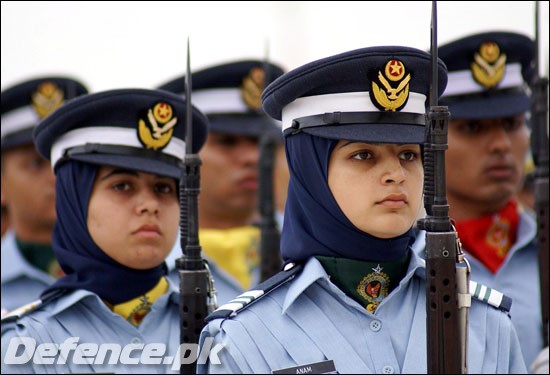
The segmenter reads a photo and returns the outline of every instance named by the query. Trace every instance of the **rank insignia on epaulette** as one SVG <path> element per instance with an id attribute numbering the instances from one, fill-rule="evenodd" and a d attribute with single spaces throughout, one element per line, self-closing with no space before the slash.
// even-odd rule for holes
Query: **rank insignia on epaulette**
<path id="1" fill-rule="evenodd" d="M 486 286 L 470 280 L 469 285 L 469 291 L 472 296 L 476 299 L 484 302 L 507 313 L 509 312 L 512 304 L 512 300 L 511 298 L 496 290 Z"/>
<path id="2" fill-rule="evenodd" d="M 32 94 L 32 104 L 36 113 L 37 113 L 40 119 L 45 117 L 63 104 L 64 100 L 64 95 L 62 90 L 54 83 L 49 81 L 45 81 L 40 84 L 37 88 L 36 92 Z"/>
<path id="3" fill-rule="evenodd" d="M 474 54 L 473 62 L 471 64 L 471 70 L 474 80 L 484 87 L 489 89 L 496 86 L 502 79 L 505 73 L 506 61 L 506 54 L 500 52 L 500 48 L 497 43 L 491 42 L 486 42 L 481 45 L 478 52 Z"/>
<path id="4" fill-rule="evenodd" d="M 34 301 L 13 310 L 8 313 L 2 317 L 1 321 L 4 322 L 4 321 L 15 320 L 19 318 L 23 315 L 33 310 L 42 305 L 43 301 L 40 299 Z"/>
<path id="5" fill-rule="evenodd" d="M 247 107 L 254 111 L 258 111 L 261 107 L 261 95 L 265 87 L 265 72 L 263 68 L 259 67 L 255 67 L 250 70 L 248 75 L 244 78 L 240 89 L 242 98 Z"/>
<path id="6" fill-rule="evenodd" d="M 223 319 L 232 317 L 261 298 L 285 283 L 291 280 L 300 273 L 303 267 L 301 264 L 288 263 L 283 270 L 260 284 L 254 289 L 241 294 L 227 303 L 219 307 L 212 313 L 205 318 L 206 322 L 216 319 L 221 318 Z"/>
<path id="7" fill-rule="evenodd" d="M 159 150 L 164 148 L 169 142 L 173 133 L 173 129 L 176 125 L 178 120 L 174 115 L 172 106 L 163 102 L 158 102 L 153 108 L 149 108 L 147 112 L 148 126 L 145 120 L 139 119 L 138 137 L 141 143 L 148 149 Z"/>
<path id="8" fill-rule="evenodd" d="M 383 70 L 385 72 L 378 70 L 377 75 L 372 77 L 371 91 L 369 91 L 371 100 L 375 106 L 381 110 L 388 111 L 399 111 L 406 105 L 409 95 L 409 85 L 411 78 L 411 73 L 406 74 L 406 67 L 400 60 L 394 59 L 387 62 Z"/>

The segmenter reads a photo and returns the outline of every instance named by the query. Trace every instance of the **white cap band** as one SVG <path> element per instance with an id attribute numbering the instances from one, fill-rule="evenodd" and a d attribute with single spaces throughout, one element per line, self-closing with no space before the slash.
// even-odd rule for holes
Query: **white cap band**
<path id="1" fill-rule="evenodd" d="M 369 92 L 349 92 L 303 97 L 298 98 L 284 107 L 282 111 L 282 119 L 283 131 L 292 126 L 292 121 L 298 118 L 335 112 L 382 112 L 372 103 Z M 410 92 L 407 103 L 401 112 L 406 112 L 422 114 L 426 113 L 426 96 L 422 94 Z"/>
<path id="2" fill-rule="evenodd" d="M 13 110 L 6 113 L 1 116 L 1 138 L 9 134 L 28 128 L 33 128 L 37 125 L 40 120 L 38 115 L 32 106 L 28 105 Z"/>
<path id="3" fill-rule="evenodd" d="M 486 91 L 486 88 L 475 81 L 472 76 L 472 72 L 469 70 L 464 70 L 460 71 L 448 72 L 448 81 L 446 89 L 443 96 L 449 96 L 476 93 Z M 505 72 L 503 77 L 496 87 L 500 89 L 516 87 L 523 85 L 523 78 L 521 72 L 521 63 L 512 63 L 507 65 L 506 64 Z"/>
<path id="4" fill-rule="evenodd" d="M 71 148 L 81 146 L 90 143 L 94 143 L 134 147 L 141 149 L 145 148 L 140 142 L 137 136 L 137 129 L 114 127 L 88 127 L 73 130 L 66 133 L 54 142 L 51 149 L 51 164 L 53 168 L 59 159 L 64 156 L 65 151 Z M 185 156 L 185 142 L 173 136 L 169 143 L 161 152 L 168 154 L 182 160 Z"/>
<path id="5" fill-rule="evenodd" d="M 207 89 L 195 91 L 192 92 L 192 101 L 194 106 L 195 106 L 205 114 L 226 113 L 242 113 L 249 112 L 249 108 L 245 104 L 242 98 L 240 89 L 236 88 L 220 88 L 216 89 Z"/>

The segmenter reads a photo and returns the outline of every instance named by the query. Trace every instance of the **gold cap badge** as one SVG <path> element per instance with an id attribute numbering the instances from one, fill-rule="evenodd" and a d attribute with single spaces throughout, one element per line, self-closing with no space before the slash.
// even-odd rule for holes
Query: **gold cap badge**
<path id="1" fill-rule="evenodd" d="M 504 75 L 506 63 L 506 54 L 500 52 L 500 48 L 496 42 L 486 42 L 481 45 L 478 52 L 474 53 L 474 60 L 471 64 L 471 70 L 474 80 L 484 87 L 489 88 L 495 87 L 502 79 Z"/>
<path id="2" fill-rule="evenodd" d="M 241 87 L 241 95 L 244 102 L 250 110 L 256 111 L 261 108 L 261 95 L 265 87 L 265 72 L 263 68 L 259 67 L 255 67 L 250 70 L 248 75 L 244 78 Z"/>
<path id="3" fill-rule="evenodd" d="M 411 77 L 410 73 L 405 76 L 406 69 L 403 63 L 398 60 L 394 59 L 387 62 L 384 69 L 384 74 L 379 70 L 376 79 L 372 80 L 371 99 L 380 110 L 389 111 L 400 111 L 405 105 L 409 96 L 409 84 Z"/>
<path id="4" fill-rule="evenodd" d="M 64 100 L 64 96 L 63 92 L 55 83 L 48 81 L 41 83 L 38 87 L 35 93 L 31 96 L 33 107 L 41 120 L 63 104 Z"/>
<path id="5" fill-rule="evenodd" d="M 177 117 L 174 117 L 173 109 L 171 105 L 163 102 L 158 102 L 152 109 L 150 108 L 147 113 L 148 124 L 142 119 L 139 120 L 138 136 L 141 142 L 146 148 L 156 150 L 164 148 L 169 142 L 173 133 L 173 129 L 177 123 Z"/>

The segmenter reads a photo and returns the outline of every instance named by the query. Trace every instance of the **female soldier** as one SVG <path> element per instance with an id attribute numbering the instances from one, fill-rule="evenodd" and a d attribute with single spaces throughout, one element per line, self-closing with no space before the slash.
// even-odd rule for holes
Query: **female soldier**
<path id="1" fill-rule="evenodd" d="M 179 347 L 178 289 L 166 278 L 165 259 L 176 240 L 179 218 L 178 183 L 185 150 L 186 118 L 185 102 L 178 96 L 167 92 L 135 89 L 109 91 L 81 97 L 67 103 L 41 123 L 34 132 L 35 142 L 40 153 L 51 161 L 56 175 L 56 205 L 58 218 L 53 235 L 53 249 L 66 275 L 44 292 L 38 302 L 2 321 L 2 372 L 45 373 L 75 372 L 162 373 L 170 372 L 172 361 Z M 206 139 L 207 119 L 200 111 L 193 109 L 193 148 L 196 153 Z"/>
<path id="2" fill-rule="evenodd" d="M 201 334 L 202 341 L 209 337 L 226 346 L 219 354 L 220 365 L 212 362 L 198 368 L 199 372 L 248 373 L 266 373 L 291 370 L 295 373 L 427 373 L 425 264 L 410 248 L 414 238 L 413 226 L 422 206 L 423 169 L 420 144 L 424 141 L 425 109 L 430 83 L 430 55 L 423 51 L 404 47 L 374 47 L 356 50 L 313 62 L 284 75 L 269 86 L 262 96 L 264 108 L 273 118 L 282 119 L 290 178 L 281 245 L 286 270 L 264 284 L 260 290 L 251 291 L 221 307 L 209 317 L 210 321 Z M 497 373 L 526 372 L 516 334 L 506 314 L 484 302 L 474 300 L 470 310 L 468 370 L 473 373 Z M 439 62 L 439 96 L 443 92 L 446 82 L 446 68 Z"/>

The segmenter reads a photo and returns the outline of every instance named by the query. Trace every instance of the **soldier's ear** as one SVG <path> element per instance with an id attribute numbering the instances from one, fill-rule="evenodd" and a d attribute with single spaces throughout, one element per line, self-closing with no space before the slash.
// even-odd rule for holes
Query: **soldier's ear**
<path id="1" fill-rule="evenodd" d="M 7 194 L 5 193 L 6 191 L 4 184 L 4 178 L 2 178 L 1 181 L 1 203 L 2 207 L 7 206 Z"/>

